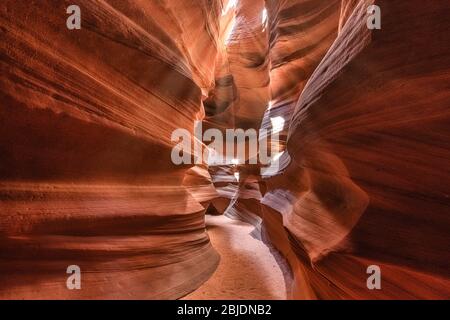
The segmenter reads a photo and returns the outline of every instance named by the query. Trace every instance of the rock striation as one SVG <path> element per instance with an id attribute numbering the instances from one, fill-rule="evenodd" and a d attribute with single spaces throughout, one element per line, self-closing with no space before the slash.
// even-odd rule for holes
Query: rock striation
<path id="1" fill-rule="evenodd" d="M 437 1 L 424 8 L 419 1 L 342 1 L 339 23 L 335 25 L 338 35 L 306 83 L 290 117 L 287 141 L 287 150 L 292 161 L 285 171 L 267 182 L 268 190 L 263 199 L 266 223 L 275 242 L 288 258 L 297 279 L 294 296 L 302 298 L 337 299 L 387 299 L 448 298 L 450 294 L 448 242 L 449 181 L 444 167 L 450 156 L 450 150 L 447 142 L 450 134 L 448 106 L 450 101 L 449 81 L 450 59 L 450 44 L 447 31 L 450 27 L 448 17 L 450 7 L 446 1 Z M 382 272 L 382 290 L 367 290 L 367 268 L 372 265 L 379 266 Z M 367 9 L 371 4 L 381 7 L 382 30 L 368 30 L 367 25 Z M 320 1 L 314 1 L 318 10 Z"/>
<path id="2" fill-rule="evenodd" d="M 176 166 L 171 163 L 171 132 L 179 127 L 193 132 L 192 123 L 205 115 L 202 103 L 204 93 L 214 84 L 214 65 L 218 51 L 221 1 L 77 1 L 82 15 L 82 30 L 67 30 L 66 25 L 68 1 L 44 1 L 35 2 L 21 1 L 3 1 L 0 7 L 1 42 L 0 47 L 0 90 L 2 105 L 0 112 L 0 298 L 56 298 L 61 299 L 86 298 L 177 298 L 195 289 L 214 272 L 219 259 L 204 229 L 204 214 L 211 200 L 217 196 L 208 173 L 200 167 Z M 82 272 L 82 290 L 67 290 L 66 284 L 68 265 L 78 265 Z"/>
<path id="3" fill-rule="evenodd" d="M 219 258 L 205 230 L 205 214 L 222 215 L 254 224 L 253 236 L 281 252 L 291 268 L 290 299 L 450 299 L 450 215 L 450 40 L 450 2 L 438 0 L 423 5 L 423 1 L 355 0 L 248 0 L 76 1 L 82 13 L 82 29 L 66 29 L 66 9 L 72 2 L 44 0 L 38 2 L 3 0 L 0 6 L 0 264 L 0 299 L 176 299 L 188 294 L 205 282 L 217 268 Z M 259 155 L 249 153 L 242 163 L 175 165 L 171 159 L 173 130 L 185 129 L 193 139 L 197 121 L 206 129 L 266 129 L 269 136 L 279 132 L 278 139 L 270 139 L 271 150 L 278 150 L 279 167 L 269 172 L 247 161 Z M 77 264 L 82 270 L 82 290 L 68 290 L 66 268 Z M 369 290 L 367 283 L 369 266 L 380 267 L 382 289 Z M 368 8 L 375 5 L 381 9 L 381 29 L 368 29 Z"/>

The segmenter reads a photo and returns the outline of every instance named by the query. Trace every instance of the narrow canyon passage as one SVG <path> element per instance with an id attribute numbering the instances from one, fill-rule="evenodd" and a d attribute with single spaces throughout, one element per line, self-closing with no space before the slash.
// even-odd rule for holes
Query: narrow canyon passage
<path id="1" fill-rule="evenodd" d="M 263 299 L 278 300 L 287 298 L 285 278 L 290 274 L 284 275 L 280 264 L 284 262 L 279 254 L 251 235 L 255 227 L 243 221 L 231 219 L 223 215 L 219 216 L 206 215 L 206 222 L 207 232 L 214 247 L 220 255 L 220 263 L 212 277 L 196 290 L 182 299 L 188 300 L 209 299 L 249 299 L 254 300 Z M 290 272 L 285 269 L 285 273 Z"/>
<path id="2" fill-rule="evenodd" d="M 450 293 L 450 0 L 385 0 L 101 0 L 54 1 L 1 0 L 0 13 L 0 299 L 418 299 L 449 299 Z M 77 286 L 70 282 L 72 270 L 81 277 Z M 70 20 L 79 20 L 79 28 L 70 28 Z M 369 270 L 379 271 L 371 284 Z M 380 27 L 367 23 L 376 18 Z"/>

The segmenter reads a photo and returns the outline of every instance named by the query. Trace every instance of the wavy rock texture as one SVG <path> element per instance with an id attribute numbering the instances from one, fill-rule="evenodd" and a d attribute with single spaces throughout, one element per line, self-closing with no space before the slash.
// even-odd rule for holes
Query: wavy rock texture
<path id="1" fill-rule="evenodd" d="M 202 93 L 214 84 L 214 63 L 218 50 L 221 3 L 217 1 L 77 1 L 82 13 L 82 30 L 70 31 L 66 28 L 66 8 L 72 3 L 68 1 L 3 1 L 0 6 L 1 46 L 1 91 L 2 104 L 0 120 L 1 179 L 0 230 L 0 298 L 177 298 L 195 289 L 212 274 L 218 264 L 218 255 L 211 246 L 204 228 L 204 213 L 209 203 L 216 195 L 206 168 L 175 167 L 170 160 L 172 131 L 181 127 L 193 132 L 193 121 L 203 117 Z M 66 267 L 73 264 L 80 265 L 84 290 L 66 290 Z"/>
<path id="2" fill-rule="evenodd" d="M 286 148 L 293 161 L 283 173 L 267 182 L 270 191 L 263 198 L 266 224 L 273 240 L 288 258 L 298 281 L 293 294 L 302 298 L 363 299 L 420 298 L 448 298 L 450 294 L 448 245 L 449 241 L 449 182 L 445 165 L 449 160 L 450 152 L 448 143 L 450 123 L 448 108 L 450 101 L 449 86 L 450 44 L 447 32 L 450 27 L 448 17 L 450 7 L 446 1 L 437 1 L 425 8 L 417 1 L 343 1 L 339 23 L 339 34 L 305 86 L 292 114 Z M 366 268 L 371 265 L 381 266 L 383 278 L 382 290 L 368 290 L 366 286 Z M 372 3 L 381 7 L 383 29 L 372 31 L 366 27 L 367 9 Z M 277 224 L 286 227 L 284 231 Z"/>
<path id="3" fill-rule="evenodd" d="M 226 13 L 225 18 L 230 14 L 227 31 L 223 38 L 222 54 L 218 56 L 221 62 L 216 64 L 221 67 L 217 68 L 216 84 L 205 104 L 208 116 L 205 120 L 206 127 L 211 126 L 215 128 L 257 128 L 266 109 L 269 98 L 268 54 L 267 31 L 263 23 L 264 0 L 249 0 L 247 1 L 237 1 L 235 7 L 231 7 Z"/>
<path id="4" fill-rule="evenodd" d="M 3 0 L 0 6 L 0 92 L 3 103 L 0 112 L 0 298 L 179 298 L 200 286 L 215 271 L 219 259 L 205 231 L 204 213 L 221 214 L 254 224 L 253 236 L 278 249 L 292 268 L 291 297 L 297 299 L 383 299 L 450 298 L 449 232 L 450 192 L 450 112 L 450 4 L 445 0 L 437 0 L 424 5 L 422 0 L 247 0 L 77 1 L 82 10 L 82 30 L 72 31 L 65 29 L 67 1 L 44 0 L 37 2 Z M 181 127 L 194 134 L 193 123 L 203 119 L 203 129 L 266 128 L 269 136 L 279 131 L 279 139 L 270 139 L 271 150 L 279 150 L 279 168 L 261 175 L 261 166 L 244 163 L 258 154 L 250 154 L 239 164 L 176 166 L 171 163 L 172 131 Z M 66 290 L 67 265 L 78 264 L 83 272 L 83 290 Z M 368 6 L 375 4 L 381 8 L 382 30 L 369 30 L 366 25 Z M 370 264 L 382 267 L 382 290 L 369 290 L 366 284 Z"/>

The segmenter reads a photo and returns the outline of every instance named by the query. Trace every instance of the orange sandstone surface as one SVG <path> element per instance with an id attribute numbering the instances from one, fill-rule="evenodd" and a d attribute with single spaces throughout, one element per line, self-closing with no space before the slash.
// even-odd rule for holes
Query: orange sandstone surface
<path id="1" fill-rule="evenodd" d="M 133 0 L 76 1 L 81 10 L 81 30 L 68 30 L 66 9 L 72 1 L 2 0 L 0 10 L 0 299 L 175 299 L 179 298 L 306 299 L 450 299 L 450 2 L 446 0 L 424 1 L 360 0 Z M 261 175 L 261 166 L 247 163 L 214 165 L 206 163 L 175 165 L 171 159 L 173 130 L 184 129 L 194 138 L 194 123 L 200 121 L 205 129 L 266 129 L 270 134 L 279 130 L 279 139 L 269 143 L 281 151 L 278 169 Z M 67 290 L 67 266 L 78 265 L 82 271 L 82 290 Z M 367 289 L 368 266 L 379 266 L 382 273 L 381 290 Z M 381 8 L 381 30 L 367 28 L 367 8 L 373 4 Z M 281 128 L 275 128 L 274 119 L 281 120 Z M 250 153 L 245 160 L 259 156 Z"/>

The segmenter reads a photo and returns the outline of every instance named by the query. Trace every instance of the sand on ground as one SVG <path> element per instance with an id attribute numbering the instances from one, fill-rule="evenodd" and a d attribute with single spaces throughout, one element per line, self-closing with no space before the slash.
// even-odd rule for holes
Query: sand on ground
<path id="1" fill-rule="evenodd" d="M 248 299 L 252 300 L 265 299 L 286 299 L 286 286 L 282 270 L 268 247 L 261 241 L 251 236 L 254 227 L 247 223 L 222 216 L 212 216 L 206 215 L 207 230 L 213 246 L 217 250 L 221 257 L 220 263 L 216 271 L 211 278 L 195 291 L 183 298 L 188 300 L 195 299 Z"/>

